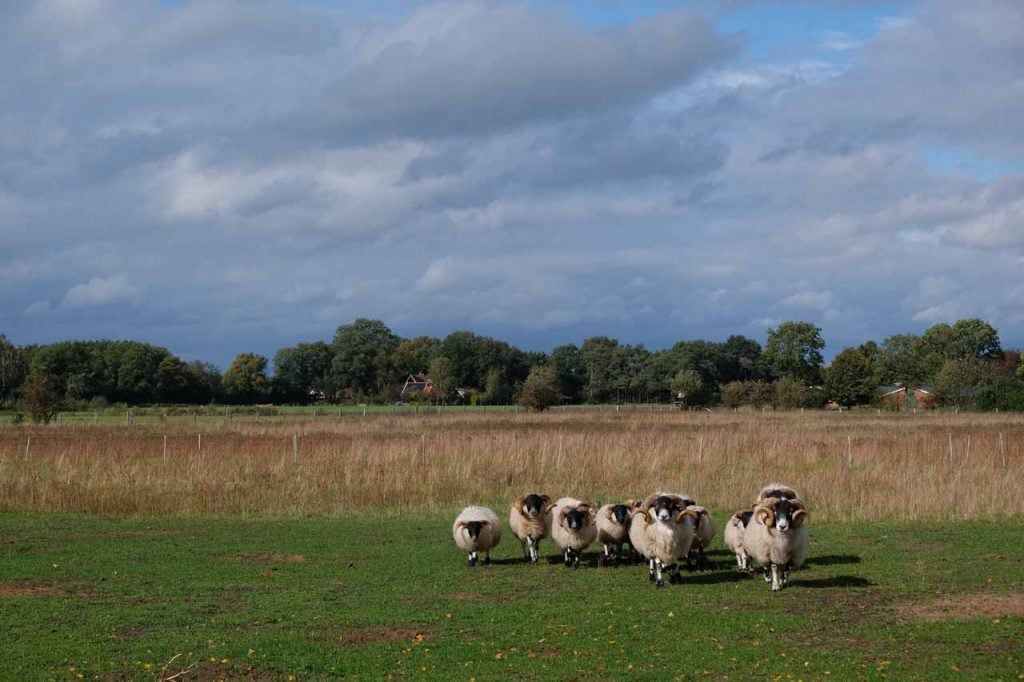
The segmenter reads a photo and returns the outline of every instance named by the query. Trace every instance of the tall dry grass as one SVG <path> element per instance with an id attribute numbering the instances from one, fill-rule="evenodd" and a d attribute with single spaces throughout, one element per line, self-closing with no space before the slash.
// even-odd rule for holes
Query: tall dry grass
<path id="1" fill-rule="evenodd" d="M 0 427 L 0 510 L 159 514 L 339 514 L 371 509 L 449 507 L 475 502 L 499 505 L 528 490 L 608 501 L 638 496 L 662 489 L 689 493 L 713 508 L 736 509 L 746 506 L 764 483 L 779 480 L 798 488 L 818 519 L 907 519 L 986 518 L 1024 514 L 1024 417 L 1016 415 L 877 415 L 873 413 L 650 413 L 576 412 L 551 414 L 455 414 L 418 416 L 376 416 L 287 422 L 228 421 L 109 426 Z"/>

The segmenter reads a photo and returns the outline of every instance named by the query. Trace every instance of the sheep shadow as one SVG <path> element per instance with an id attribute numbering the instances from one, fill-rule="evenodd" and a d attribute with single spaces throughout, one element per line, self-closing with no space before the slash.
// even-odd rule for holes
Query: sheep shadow
<path id="1" fill-rule="evenodd" d="M 714 585 L 718 584 L 739 582 L 752 579 L 750 574 L 742 573 L 736 570 L 717 570 L 712 572 L 694 573 L 681 572 L 681 584 L 686 585 Z"/>
<path id="2" fill-rule="evenodd" d="M 836 554 L 832 555 L 825 555 L 813 557 L 809 557 L 806 562 L 807 565 L 820 566 L 826 566 L 848 564 L 857 564 L 861 563 L 860 557 L 855 555 L 841 554 Z"/>
<path id="3" fill-rule="evenodd" d="M 857 576 L 841 575 L 824 578 L 808 579 L 794 579 L 790 581 L 789 586 L 816 589 L 825 588 L 848 587 L 867 587 L 876 585 L 877 584 L 865 578 Z"/>

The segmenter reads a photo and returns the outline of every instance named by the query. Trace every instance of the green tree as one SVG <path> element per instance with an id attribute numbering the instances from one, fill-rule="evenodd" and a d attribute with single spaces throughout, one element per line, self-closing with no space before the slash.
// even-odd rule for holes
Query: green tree
<path id="1" fill-rule="evenodd" d="M 507 404 L 510 400 L 512 396 L 512 388 L 506 380 L 501 370 L 495 367 L 488 370 L 485 384 L 485 388 L 482 397 L 483 403 L 492 405 Z"/>
<path id="2" fill-rule="evenodd" d="M 318 394 L 331 396 L 331 370 L 333 358 L 331 346 L 321 341 L 310 343 L 303 343 L 277 351 L 273 359 L 274 375 L 273 385 L 276 396 L 283 402 L 307 404 Z"/>
<path id="3" fill-rule="evenodd" d="M 930 377 L 924 367 L 922 355 L 923 351 L 923 343 L 920 337 L 910 334 L 900 334 L 891 336 L 884 340 L 874 359 L 876 381 L 880 384 L 889 384 L 904 383 L 910 385 L 921 385 L 929 382 Z"/>
<path id="4" fill-rule="evenodd" d="M 56 415 L 61 403 L 60 397 L 53 385 L 52 378 L 47 376 L 41 371 L 33 371 L 29 376 L 21 389 L 21 401 L 24 408 L 29 414 L 32 421 L 38 423 L 49 423 Z"/>
<path id="5" fill-rule="evenodd" d="M 437 356 L 430 361 L 428 373 L 428 377 L 432 383 L 433 387 L 433 400 L 446 404 L 449 396 L 456 387 L 453 363 L 447 357 L 441 356 Z"/>
<path id="6" fill-rule="evenodd" d="M 181 403 L 189 400 L 192 387 L 190 374 L 186 365 L 177 357 L 169 355 L 159 363 L 156 371 L 155 384 L 155 396 L 158 402 L 165 403 Z"/>
<path id="7" fill-rule="evenodd" d="M 412 339 L 404 340 L 397 344 L 390 360 L 397 376 L 403 379 L 410 375 L 427 373 L 431 358 L 437 353 L 440 342 L 437 338 L 426 336 L 419 336 Z"/>
<path id="8" fill-rule="evenodd" d="M 28 369 L 28 363 L 25 353 L 10 343 L 4 335 L 0 333 L 0 403 L 13 397 L 25 380 Z"/>
<path id="9" fill-rule="evenodd" d="M 684 369 L 677 372 L 670 382 L 670 387 L 676 398 L 680 404 L 690 404 L 690 400 L 698 393 L 703 386 L 703 380 L 700 374 L 696 371 L 692 369 Z"/>
<path id="10" fill-rule="evenodd" d="M 721 363 L 719 369 L 719 380 L 723 383 L 753 379 L 765 378 L 767 372 L 764 365 L 762 348 L 758 342 L 740 335 L 732 335 L 721 345 L 720 350 Z"/>
<path id="11" fill-rule="evenodd" d="M 358 395 L 374 395 L 383 393 L 389 382 L 397 380 L 389 363 L 390 358 L 400 339 L 382 321 L 360 318 L 351 324 L 339 326 L 333 340 L 332 379 L 337 390 L 350 389 Z"/>
<path id="12" fill-rule="evenodd" d="M 826 345 L 820 334 L 821 330 L 809 322 L 783 322 L 778 328 L 768 330 L 767 340 L 764 352 L 764 358 L 773 373 L 779 377 L 788 376 L 798 379 L 806 385 L 820 385 L 823 359 L 821 351 Z"/>
<path id="13" fill-rule="evenodd" d="M 582 367 L 580 356 L 580 350 L 574 343 L 555 347 L 549 356 L 549 364 L 554 367 L 557 375 L 561 392 L 571 404 L 581 402 L 583 386 Z"/>
<path id="14" fill-rule="evenodd" d="M 610 401 L 614 395 L 615 379 L 622 374 L 621 362 L 622 358 L 619 341 L 603 336 L 585 338 L 579 352 L 583 382 L 583 396 L 588 403 L 600 403 Z"/>
<path id="15" fill-rule="evenodd" d="M 550 366 L 539 366 L 532 369 L 520 390 L 518 401 L 520 405 L 535 411 L 543 411 L 558 403 L 560 398 L 558 378 L 555 368 Z"/>
<path id="16" fill-rule="evenodd" d="M 223 376 L 223 382 L 224 390 L 228 399 L 237 404 L 243 404 L 256 403 L 265 400 L 269 392 L 270 384 L 266 371 L 268 362 L 265 357 L 251 353 L 240 353 L 233 361 Z"/>
<path id="17" fill-rule="evenodd" d="M 850 406 L 869 403 L 873 394 L 874 384 L 872 367 L 869 358 L 856 348 L 846 348 L 837 355 L 825 373 L 825 389 L 828 399 L 833 400 L 843 406 Z"/>
<path id="18" fill-rule="evenodd" d="M 803 382 L 796 378 L 787 376 L 779 379 L 771 385 L 773 394 L 772 400 L 772 404 L 781 409 L 795 409 L 803 406 L 807 393 L 808 389 Z"/>
<path id="19" fill-rule="evenodd" d="M 983 361 L 976 358 L 969 359 L 949 359 L 945 361 L 934 382 L 933 389 L 935 396 L 941 405 L 959 408 L 970 407 L 984 387 L 991 383 L 991 367 Z"/>

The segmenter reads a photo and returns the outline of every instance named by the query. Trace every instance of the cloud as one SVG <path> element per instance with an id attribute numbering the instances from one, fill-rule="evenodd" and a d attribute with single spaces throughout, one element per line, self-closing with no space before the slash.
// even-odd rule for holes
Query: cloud
<path id="1" fill-rule="evenodd" d="M 108 277 L 94 277 L 85 282 L 76 285 L 68 290 L 63 300 L 63 306 L 70 308 L 85 308 L 132 300 L 138 289 L 131 283 L 126 273 L 119 273 Z"/>
<path id="2" fill-rule="evenodd" d="M 373 33 L 364 40 L 356 63 L 331 90 L 324 112 L 327 125 L 344 134 L 383 134 L 423 137 L 478 134 L 531 123 L 586 116 L 611 109 L 641 105 L 656 94 L 679 86 L 704 69 L 736 53 L 738 40 L 717 35 L 711 22 L 683 9 L 607 30 L 586 29 L 558 13 L 539 11 L 526 4 L 481 2 L 435 3 L 416 10 L 400 25 Z"/>

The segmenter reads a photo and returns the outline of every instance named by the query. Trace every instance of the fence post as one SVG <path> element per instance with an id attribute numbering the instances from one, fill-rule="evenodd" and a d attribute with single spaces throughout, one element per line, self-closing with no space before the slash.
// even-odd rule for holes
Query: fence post
<path id="1" fill-rule="evenodd" d="M 848 435 L 847 463 L 847 468 L 852 470 L 853 455 L 852 454 L 852 435 Z"/>
<path id="2" fill-rule="evenodd" d="M 198 435 L 198 443 L 197 449 L 201 454 L 202 442 L 202 435 L 200 432 Z"/>
<path id="3" fill-rule="evenodd" d="M 698 461 L 701 466 L 703 462 L 703 435 L 701 434 L 699 438 L 699 446 Z"/>
<path id="4" fill-rule="evenodd" d="M 999 444 L 1002 467 L 1006 468 L 1005 450 L 1005 446 L 1004 435 L 1001 431 L 999 434 Z"/>
<path id="5" fill-rule="evenodd" d="M 297 463 L 298 455 L 298 434 L 293 432 L 293 463 Z"/>
<path id="6" fill-rule="evenodd" d="M 27 440 L 25 448 L 25 457 L 27 460 L 30 456 L 31 434 L 27 438 Z"/>

